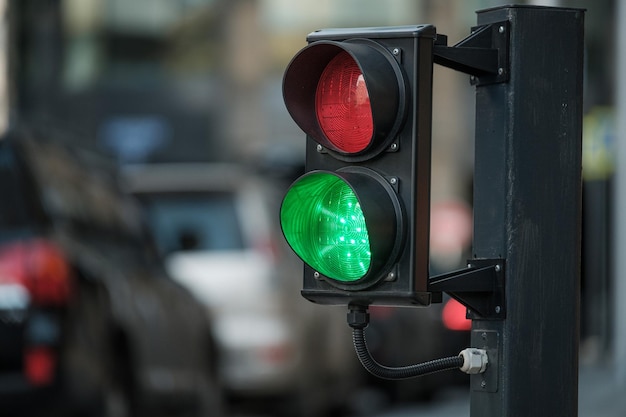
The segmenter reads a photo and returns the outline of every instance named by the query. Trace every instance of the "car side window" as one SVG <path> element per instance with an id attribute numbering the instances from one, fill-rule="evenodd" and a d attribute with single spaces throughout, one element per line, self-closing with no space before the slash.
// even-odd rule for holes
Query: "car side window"
<path id="1" fill-rule="evenodd" d="M 220 192 L 198 192 L 194 193 L 172 193 L 138 194 L 147 212 L 148 220 L 160 251 L 164 254 L 180 251 L 209 250 L 239 250 L 244 249 L 243 238 L 235 204 L 235 197 L 232 193 Z"/>

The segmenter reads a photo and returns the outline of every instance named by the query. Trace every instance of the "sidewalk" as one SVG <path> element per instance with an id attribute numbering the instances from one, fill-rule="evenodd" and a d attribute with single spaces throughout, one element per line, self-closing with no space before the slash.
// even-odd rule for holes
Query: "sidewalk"
<path id="1" fill-rule="evenodd" d="M 581 365 L 579 369 L 579 417 L 626 417 L 626 386 L 618 385 L 612 369 L 606 365 Z M 377 417 L 468 417 L 470 394 L 468 390 L 454 389 L 443 393 L 433 403 L 403 404 L 398 407 L 394 407 L 372 414 Z M 559 384 L 558 378 L 553 383 Z M 372 413 L 366 415 L 371 417 Z"/>
<path id="2" fill-rule="evenodd" d="M 610 367 L 605 365 L 601 366 L 581 366 L 579 373 L 579 417 L 626 417 L 626 386 L 618 385 L 614 373 Z"/>

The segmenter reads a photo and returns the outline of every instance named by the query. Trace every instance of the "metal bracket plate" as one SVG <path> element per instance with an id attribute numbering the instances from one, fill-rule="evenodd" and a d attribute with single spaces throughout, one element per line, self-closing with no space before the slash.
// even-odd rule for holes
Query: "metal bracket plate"
<path id="1" fill-rule="evenodd" d="M 470 375 L 470 386 L 472 391 L 495 393 L 498 389 L 498 377 L 499 347 L 498 332 L 493 330 L 482 330 L 478 329 L 472 331 L 471 339 L 473 347 L 486 350 L 489 362 L 485 373 Z"/>

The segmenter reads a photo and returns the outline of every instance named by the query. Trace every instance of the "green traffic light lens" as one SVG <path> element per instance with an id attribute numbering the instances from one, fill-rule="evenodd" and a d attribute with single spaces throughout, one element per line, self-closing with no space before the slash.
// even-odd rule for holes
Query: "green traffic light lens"
<path id="1" fill-rule="evenodd" d="M 354 282 L 364 277 L 370 268 L 371 254 L 368 229 L 357 196 L 351 187 L 340 177 L 326 172 L 314 172 L 300 178 L 288 191 L 283 201 L 280 214 L 281 226 L 286 240 L 301 259 L 317 271 L 330 278 L 343 282 Z"/>

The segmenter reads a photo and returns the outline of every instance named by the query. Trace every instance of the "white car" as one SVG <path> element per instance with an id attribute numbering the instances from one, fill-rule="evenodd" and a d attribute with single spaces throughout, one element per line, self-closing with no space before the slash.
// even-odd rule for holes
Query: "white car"
<path id="1" fill-rule="evenodd" d="M 192 292 L 212 312 L 215 323 L 215 340 L 221 350 L 219 368 L 225 388 L 238 399 L 270 398 L 294 400 L 290 405 L 292 413 L 314 415 L 346 400 L 347 391 L 353 387 L 362 374 L 351 343 L 351 332 L 346 323 L 346 309 L 312 305 L 300 296 L 302 281 L 302 263 L 287 249 L 277 224 L 281 192 L 270 184 L 234 165 L 189 163 L 185 164 L 153 164 L 131 167 L 125 170 L 126 185 L 144 206 L 157 244 L 164 256 L 169 273 Z"/>

